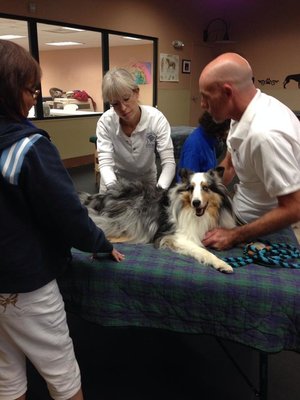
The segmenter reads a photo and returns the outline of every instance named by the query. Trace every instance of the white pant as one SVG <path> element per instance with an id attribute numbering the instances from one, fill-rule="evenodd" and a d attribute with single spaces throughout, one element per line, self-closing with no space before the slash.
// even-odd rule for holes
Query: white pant
<path id="1" fill-rule="evenodd" d="M 81 386 L 80 371 L 74 353 L 73 344 L 69 334 L 63 300 L 55 280 L 37 290 L 29 293 L 9 294 L 0 294 L 0 400 L 12 400 L 17 398 L 27 391 L 26 364 L 26 355 L 46 381 L 51 397 L 56 400 L 64 400 L 68 399 L 77 393 Z"/>

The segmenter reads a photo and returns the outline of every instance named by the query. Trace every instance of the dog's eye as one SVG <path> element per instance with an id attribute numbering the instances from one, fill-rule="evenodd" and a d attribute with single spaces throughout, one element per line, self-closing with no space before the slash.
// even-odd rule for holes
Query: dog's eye
<path id="1" fill-rule="evenodd" d="M 191 191 L 192 192 L 194 188 L 193 185 L 189 184 L 190 185 L 187 185 L 186 189 L 187 191 Z"/>
<path id="2" fill-rule="evenodd" d="M 203 185 L 202 188 L 203 191 L 208 192 L 209 191 L 209 187 L 205 185 Z"/>

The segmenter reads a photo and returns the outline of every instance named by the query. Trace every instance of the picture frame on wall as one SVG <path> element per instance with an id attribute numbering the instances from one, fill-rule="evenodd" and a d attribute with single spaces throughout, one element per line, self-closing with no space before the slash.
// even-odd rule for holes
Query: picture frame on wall
<path id="1" fill-rule="evenodd" d="M 173 82 L 178 82 L 179 80 L 179 57 L 178 55 L 174 55 L 162 53 L 160 55 L 160 81 Z"/>
<path id="2" fill-rule="evenodd" d="M 187 60 L 183 59 L 182 62 L 182 73 L 190 74 L 191 72 L 191 60 Z"/>

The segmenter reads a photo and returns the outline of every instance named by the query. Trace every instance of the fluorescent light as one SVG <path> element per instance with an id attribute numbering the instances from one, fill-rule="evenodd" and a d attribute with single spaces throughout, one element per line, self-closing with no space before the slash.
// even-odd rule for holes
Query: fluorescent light
<path id="1" fill-rule="evenodd" d="M 126 37 L 122 37 L 125 39 L 134 40 L 142 40 L 140 38 L 132 37 L 125 36 Z"/>
<path id="2" fill-rule="evenodd" d="M 68 30 L 74 31 L 78 31 L 82 32 L 85 30 L 76 28 L 68 27 L 63 27 L 63 29 Z"/>
<path id="3" fill-rule="evenodd" d="M 83 45 L 83 43 L 70 41 L 65 41 L 63 42 L 51 42 L 45 43 L 46 45 L 55 46 L 70 46 Z"/>
<path id="4" fill-rule="evenodd" d="M 22 38 L 25 38 L 26 36 L 15 35 L 11 34 L 12 35 L 6 34 L 8 35 L 2 35 L 1 34 L 0 39 L 6 40 L 10 40 Z"/>

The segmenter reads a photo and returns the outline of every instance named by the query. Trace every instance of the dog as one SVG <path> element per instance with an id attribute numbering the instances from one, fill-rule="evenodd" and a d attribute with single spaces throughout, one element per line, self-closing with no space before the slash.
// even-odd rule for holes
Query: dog
<path id="1" fill-rule="evenodd" d="M 233 228 L 236 224 L 232 208 L 231 200 L 225 187 L 222 183 L 224 168 L 218 167 L 205 173 L 194 173 L 186 169 L 180 169 L 179 174 L 182 181 L 168 190 L 160 189 L 153 185 L 147 185 L 139 181 L 131 182 L 121 180 L 116 184 L 108 189 L 105 194 L 96 194 L 92 195 L 83 192 L 79 193 L 80 200 L 87 208 L 91 218 L 105 233 L 109 240 L 113 242 L 121 242 L 146 244 L 152 243 L 158 248 L 167 248 L 184 255 L 193 257 L 200 263 L 213 266 L 216 270 L 227 273 L 233 273 L 232 267 L 206 249 L 201 242 L 208 230 L 218 227 Z"/>
<path id="2" fill-rule="evenodd" d="M 170 69 L 175 70 L 176 68 L 176 63 L 170 59 L 168 58 L 166 58 L 167 65 L 167 69 Z"/>
<path id="3" fill-rule="evenodd" d="M 298 86 L 299 89 L 300 87 L 300 74 L 292 74 L 294 75 L 289 75 L 285 78 L 283 83 L 283 87 L 286 88 L 286 85 L 291 81 L 289 80 L 293 80 L 297 82 Z"/>

